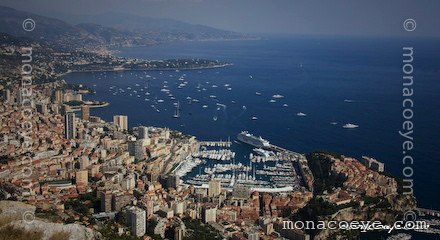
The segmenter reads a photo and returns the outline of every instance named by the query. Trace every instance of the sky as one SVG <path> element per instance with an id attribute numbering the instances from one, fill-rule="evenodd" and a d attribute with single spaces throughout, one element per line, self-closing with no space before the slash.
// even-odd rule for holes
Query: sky
<path id="1" fill-rule="evenodd" d="M 415 36 L 440 38 L 440 0 L 282 0 L 37 0 L 0 0 L 0 5 L 7 6 L 51 17 L 70 19 L 74 16 L 85 15 L 91 15 L 112 12 L 130 13 L 135 15 L 175 19 L 190 23 L 207 25 L 213 27 L 245 33 L 260 33 L 306 35 L 349 36 L 386 36 L 390 37 L 411 35 Z M 403 26 L 406 19 L 414 19 L 416 23 L 416 29 L 411 32 L 405 31 Z"/>

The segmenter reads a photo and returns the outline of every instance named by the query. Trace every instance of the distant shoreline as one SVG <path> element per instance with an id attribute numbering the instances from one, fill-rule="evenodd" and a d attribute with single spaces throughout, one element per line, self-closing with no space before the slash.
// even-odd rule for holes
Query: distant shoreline
<path id="1" fill-rule="evenodd" d="M 83 104 L 87 106 L 90 108 L 100 108 L 105 107 L 110 105 L 110 103 L 108 102 L 103 102 L 105 103 L 98 104 L 92 105 L 94 104 L 85 104 L 87 103 Z M 70 108 L 74 111 L 78 111 L 80 110 L 82 105 L 78 106 L 70 106 Z"/>
<path id="2" fill-rule="evenodd" d="M 116 68 L 111 69 L 107 69 L 89 70 L 69 70 L 66 72 L 58 75 L 59 77 L 64 76 L 71 73 L 77 73 L 98 72 L 110 72 L 131 71 L 173 71 L 180 70 L 178 71 L 187 70 L 194 70 L 213 69 L 222 68 L 230 66 L 234 66 L 233 65 L 232 63 L 225 63 L 227 64 L 223 64 L 208 66 L 193 67 L 185 68 L 166 68 L 146 69 L 138 69 L 122 68 L 114 69 Z"/>
<path id="3" fill-rule="evenodd" d="M 209 39 L 189 40 L 191 39 L 182 40 L 166 41 L 153 43 L 149 44 L 129 45 L 125 46 L 121 46 L 113 48 L 108 48 L 106 49 L 110 55 L 121 57 L 116 55 L 122 52 L 121 50 L 125 48 L 130 49 L 139 48 L 152 47 L 160 45 L 172 44 L 175 43 L 204 42 L 222 42 L 243 41 L 259 41 L 265 39 L 262 37 L 252 37 L 250 38 L 241 38 L 213 39 Z"/>

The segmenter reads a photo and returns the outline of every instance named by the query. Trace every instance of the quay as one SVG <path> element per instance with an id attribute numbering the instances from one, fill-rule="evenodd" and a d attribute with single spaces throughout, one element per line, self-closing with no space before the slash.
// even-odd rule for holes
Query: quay
<path id="1" fill-rule="evenodd" d="M 422 208 L 416 208 L 415 210 L 422 216 L 427 215 L 436 217 L 440 217 L 440 212 L 439 210 L 435 210 Z"/>
<path id="2" fill-rule="evenodd" d="M 230 147 L 232 144 L 230 140 L 226 141 L 202 141 L 199 143 L 201 147 L 202 146 L 217 147 Z"/>
<path id="3" fill-rule="evenodd" d="M 270 143 L 269 149 L 275 151 L 288 154 L 298 156 L 302 155 L 301 154 L 287 149 L 285 149 L 281 147 L 271 144 Z"/>
<path id="4" fill-rule="evenodd" d="M 308 163 L 306 157 L 302 154 L 286 149 L 283 148 L 272 144 L 270 144 L 269 148 L 275 151 L 277 151 L 293 156 L 293 157 L 298 159 L 298 164 L 300 172 L 300 174 L 304 182 L 305 187 L 310 191 L 313 192 L 313 188 L 314 178 L 312 173 L 308 166 Z"/>
<path id="5" fill-rule="evenodd" d="M 217 160 L 224 160 L 222 161 L 228 160 L 228 161 L 234 158 L 235 158 L 235 152 L 232 151 L 228 149 L 222 149 L 220 150 L 206 150 L 197 152 L 192 154 L 193 157 L 206 158 L 206 159 Z"/>

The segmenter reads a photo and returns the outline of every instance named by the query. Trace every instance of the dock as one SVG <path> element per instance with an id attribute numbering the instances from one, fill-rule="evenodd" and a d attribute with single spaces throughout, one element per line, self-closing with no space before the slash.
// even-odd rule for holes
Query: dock
<path id="1" fill-rule="evenodd" d="M 424 216 L 422 215 L 427 215 L 436 217 L 440 217 L 440 211 L 438 210 L 429 209 L 421 208 L 417 208 L 415 209 L 420 215 Z"/>
<path id="2" fill-rule="evenodd" d="M 286 149 L 283 148 L 272 144 L 271 143 L 269 149 L 283 153 L 297 156 L 301 155 L 300 153 L 294 152 L 290 150 Z"/>
<path id="3" fill-rule="evenodd" d="M 231 141 L 227 140 L 229 141 L 203 141 L 199 142 L 200 146 L 218 147 L 230 147 L 232 145 Z"/>

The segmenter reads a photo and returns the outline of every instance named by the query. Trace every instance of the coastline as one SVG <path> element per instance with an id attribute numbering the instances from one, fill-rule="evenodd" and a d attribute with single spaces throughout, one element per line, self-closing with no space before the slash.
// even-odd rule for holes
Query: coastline
<path id="1" fill-rule="evenodd" d="M 107 71 L 112 72 L 131 71 L 135 70 L 139 71 L 141 69 L 114 69 L 110 70 L 99 70 L 81 71 L 73 71 L 76 72 L 98 72 Z M 182 69 L 178 69 L 172 68 L 174 69 L 155 69 L 141 70 L 144 71 L 167 71 L 180 70 L 184 70 Z M 190 68 L 186 68 L 189 70 L 205 69 L 214 68 L 219 68 L 223 66 L 211 66 L 213 67 L 208 67 Z M 231 65 L 233 65 L 234 64 L 229 64 Z M 228 64 L 224 64 L 227 65 L 229 65 Z"/>
<path id="2" fill-rule="evenodd" d="M 177 71 L 188 70 L 194 70 L 213 69 L 222 68 L 231 66 L 235 65 L 232 63 L 224 63 L 226 64 L 222 64 L 210 66 L 191 67 L 187 68 L 166 68 L 146 69 L 139 69 L 119 68 L 108 69 L 90 70 L 68 70 L 67 72 L 63 73 L 57 75 L 57 77 L 61 77 L 71 73 L 78 73 L 99 72 L 113 72 L 134 71 L 174 71 L 179 70 Z"/>
<path id="3" fill-rule="evenodd" d="M 240 41 L 259 41 L 264 40 L 264 38 L 259 36 L 258 37 L 240 38 L 231 38 L 203 39 L 195 40 L 187 39 L 181 40 L 165 41 L 148 44 L 130 45 L 123 46 L 114 48 L 106 49 L 106 52 L 110 54 L 111 55 L 116 56 L 116 54 L 121 52 L 120 49 L 125 48 L 135 48 L 148 47 L 167 44 L 171 44 L 181 42 L 219 42 Z"/>
<path id="4" fill-rule="evenodd" d="M 100 108 L 105 107 L 110 105 L 110 102 L 104 102 L 104 103 L 95 105 L 85 104 L 85 105 L 90 107 L 88 108 Z M 81 105 L 79 106 L 71 106 L 72 111 L 79 111 L 81 109 Z"/>

